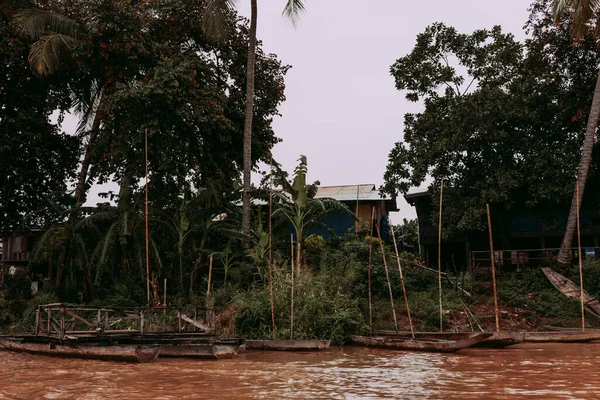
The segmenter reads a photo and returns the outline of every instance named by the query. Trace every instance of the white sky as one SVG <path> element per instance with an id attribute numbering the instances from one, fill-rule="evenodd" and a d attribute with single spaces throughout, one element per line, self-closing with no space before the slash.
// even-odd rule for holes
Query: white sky
<path id="1" fill-rule="evenodd" d="M 258 35 L 266 52 L 275 53 L 283 62 L 292 66 L 286 77 L 286 102 L 279 108 L 283 116 L 274 121 L 275 134 L 284 140 L 274 148 L 274 155 L 287 171 L 293 171 L 300 153 L 308 157 L 309 180 L 320 180 L 322 185 L 334 185 L 372 183 L 378 186 L 382 184 L 388 155 L 395 142 L 402 139 L 404 113 L 419 111 L 419 105 L 407 102 L 403 93 L 396 90 L 389 69 L 392 63 L 412 50 L 417 35 L 433 22 L 443 22 L 464 33 L 501 24 L 503 31 L 513 33 L 518 40 L 526 38 L 522 28 L 527 18 L 529 1 L 521 0 L 431 0 L 427 2 L 417 2 L 405 0 L 306 0 L 306 11 L 296 29 L 280 15 L 286 0 L 258 0 Z M 402 197 L 397 201 L 401 211 L 392 217 L 394 223 L 400 222 L 402 217 L 414 218 L 416 214 Z M 249 0 L 238 0 L 238 9 L 242 15 L 249 16 Z M 93 187 L 89 197 L 91 202 L 95 204 L 94 194 L 107 188 Z"/>

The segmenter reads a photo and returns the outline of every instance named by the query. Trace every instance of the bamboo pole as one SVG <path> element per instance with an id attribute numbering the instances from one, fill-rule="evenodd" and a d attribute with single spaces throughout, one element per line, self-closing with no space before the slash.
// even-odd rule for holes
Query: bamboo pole
<path id="1" fill-rule="evenodd" d="M 149 261 L 149 231 L 148 208 L 148 132 L 145 128 L 145 226 L 146 266 L 147 300 L 147 305 L 150 306 L 150 284 Z"/>
<path id="2" fill-rule="evenodd" d="M 291 297 L 290 320 L 290 340 L 293 340 L 293 328 L 294 324 L 293 323 L 294 301 L 294 251 L 293 234 L 290 235 L 291 243 Z"/>
<path id="3" fill-rule="evenodd" d="M 582 267 L 581 239 L 580 234 L 580 215 L 579 192 L 579 180 L 577 180 L 576 185 L 576 194 L 577 226 L 578 250 L 579 269 L 580 285 L 580 295 L 581 311 L 582 327 L 582 331 L 585 331 L 585 325 L 584 302 L 584 295 Z"/>
<path id="4" fill-rule="evenodd" d="M 493 244 L 493 240 L 491 220 L 491 216 L 489 204 L 486 204 L 487 217 L 489 236 L 490 250 L 491 264 L 492 274 L 493 290 L 495 310 L 495 316 L 496 332 L 499 332 L 500 328 L 499 321 L 499 312 L 497 296 L 496 276 L 495 267 L 495 260 Z"/>
<path id="5" fill-rule="evenodd" d="M 209 259 L 209 272 L 207 285 L 206 302 L 206 307 L 208 308 L 209 303 L 209 299 L 211 288 L 212 273 L 213 259 L 213 253 L 211 253 Z"/>
<path id="6" fill-rule="evenodd" d="M 411 335 L 413 339 L 415 338 L 411 315 L 409 304 L 405 287 L 405 283 L 402 270 L 401 263 L 394 231 L 392 226 L 391 229 L 396 256 L 397 263 L 400 277 L 403 294 L 407 313 L 410 327 Z"/>
<path id="7" fill-rule="evenodd" d="M 376 230 L 377 230 L 381 253 L 383 261 L 386 274 L 387 283 L 389 291 L 392 310 L 393 317 L 396 333 L 398 333 L 398 327 L 395 308 L 389 275 L 385 253 L 381 236 L 380 227 L 379 229 L 379 222 L 376 226 Z"/>
<path id="8" fill-rule="evenodd" d="M 443 191 L 443 178 L 441 179 L 440 188 L 439 213 L 438 234 L 438 278 L 439 300 L 439 312 L 440 328 L 440 332 L 444 331 L 443 330 L 443 318 L 442 295 L 443 295 L 442 291 L 441 268 L 441 249 L 442 227 L 442 213 Z"/>
<path id="9" fill-rule="evenodd" d="M 274 306 L 273 289 L 273 278 L 272 255 L 272 216 L 273 194 L 273 159 L 271 153 L 270 176 L 270 182 L 269 205 L 269 214 L 268 231 L 269 253 L 269 281 L 270 301 L 271 311 L 272 333 L 272 337 L 274 341 L 276 333 L 275 318 Z"/>
<path id="10" fill-rule="evenodd" d="M 368 270 L 368 290 L 369 312 L 369 325 L 371 334 L 373 329 L 372 314 L 372 303 L 371 280 L 372 256 L 373 232 L 373 223 L 375 216 L 375 208 L 376 207 L 372 206 L 371 220 L 370 225 L 370 234 L 369 247 Z"/>
<path id="11" fill-rule="evenodd" d="M 163 290 L 163 306 L 166 307 L 167 301 L 167 280 L 165 277 L 164 281 Z"/>

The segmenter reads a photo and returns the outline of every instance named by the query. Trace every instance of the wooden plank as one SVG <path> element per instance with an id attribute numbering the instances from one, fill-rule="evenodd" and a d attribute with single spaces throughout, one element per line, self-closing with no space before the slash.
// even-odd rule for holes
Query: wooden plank
<path id="1" fill-rule="evenodd" d="M 89 327 L 93 329 L 97 328 L 96 327 L 96 325 L 91 323 L 73 312 L 68 309 L 65 309 L 65 311 L 68 315 L 81 322 L 85 324 Z"/>
<path id="2" fill-rule="evenodd" d="M 182 320 L 202 330 L 206 331 L 210 330 L 210 328 L 197 321 L 194 320 L 188 317 L 184 314 L 182 313 L 178 313 L 178 317 Z"/>

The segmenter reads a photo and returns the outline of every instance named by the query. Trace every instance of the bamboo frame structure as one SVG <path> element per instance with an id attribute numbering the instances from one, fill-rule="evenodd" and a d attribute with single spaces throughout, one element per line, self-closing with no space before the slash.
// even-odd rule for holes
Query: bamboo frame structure
<path id="1" fill-rule="evenodd" d="M 580 288 L 580 295 L 581 311 L 582 327 L 582 331 L 585 331 L 584 294 L 583 282 L 582 265 L 581 241 L 580 228 L 580 215 L 579 192 L 579 181 L 577 178 L 576 185 L 576 200 L 577 222 L 578 256 L 579 266 Z"/>
<path id="2" fill-rule="evenodd" d="M 392 226 L 390 226 L 391 231 L 395 250 L 398 267 L 401 283 L 405 304 L 408 317 L 411 334 L 412 338 L 415 338 L 410 309 L 406 291 L 405 287 L 405 283 L 402 270 L 401 263 L 394 231 Z"/>
<path id="3" fill-rule="evenodd" d="M 290 340 L 293 340 L 293 330 L 294 322 L 293 324 L 294 304 L 294 249 L 293 234 L 290 234 L 291 250 L 291 297 L 290 320 Z"/>
<path id="4" fill-rule="evenodd" d="M 379 222 L 376 226 L 376 230 L 377 230 L 381 253 L 385 270 L 388 288 L 389 290 L 391 304 L 394 323 L 396 333 L 398 333 L 398 327 L 394 301 L 393 296 L 386 259 L 385 254 L 383 243 L 379 226 Z"/>
<path id="5" fill-rule="evenodd" d="M 493 293 L 494 297 L 495 313 L 495 318 L 496 332 L 500 332 L 499 317 L 499 312 L 497 294 L 496 278 L 495 265 L 495 260 L 493 244 L 493 240 L 491 220 L 491 216 L 489 204 L 486 204 L 487 219 L 489 236 L 490 249 L 491 265 L 492 273 Z"/>
<path id="6" fill-rule="evenodd" d="M 147 305 L 150 306 L 150 283 L 149 260 L 149 229 L 148 206 L 149 191 L 148 188 L 148 131 L 149 130 L 145 129 L 145 238 L 146 266 L 147 300 Z"/>
<path id="7" fill-rule="evenodd" d="M 272 217 L 273 195 L 273 158 L 271 154 L 270 169 L 270 181 L 269 204 L 269 211 L 268 232 L 269 254 L 269 285 L 270 299 L 271 313 L 272 333 L 272 337 L 274 341 L 276 334 L 275 315 L 274 307 L 273 286 L 273 277 L 272 254 Z"/>
<path id="8" fill-rule="evenodd" d="M 440 187 L 439 213 L 438 234 L 438 278 L 439 300 L 439 312 L 440 328 L 440 332 L 444 331 L 443 330 L 443 311 L 442 298 L 443 294 L 442 290 L 441 269 L 441 249 L 442 227 L 442 214 L 443 192 L 443 186 L 444 182 L 442 177 Z"/>
<path id="9" fill-rule="evenodd" d="M 368 291 L 369 313 L 369 328 L 372 333 L 373 328 L 372 313 L 372 299 L 371 282 L 372 260 L 373 231 L 373 222 L 375 218 L 375 208 L 376 207 L 372 206 L 370 229 L 369 253 L 368 264 Z"/>

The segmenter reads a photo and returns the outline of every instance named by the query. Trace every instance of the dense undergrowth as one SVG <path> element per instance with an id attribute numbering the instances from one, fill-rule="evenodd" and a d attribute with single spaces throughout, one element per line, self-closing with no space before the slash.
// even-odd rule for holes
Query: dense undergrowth
<path id="1" fill-rule="evenodd" d="M 385 269 L 377 242 L 369 238 L 349 237 L 343 240 L 337 239 L 326 241 L 313 237 L 306 241 L 306 264 L 294 276 L 293 338 L 298 339 L 330 338 L 335 343 L 343 343 L 347 335 L 368 333 L 371 318 L 374 330 L 395 328 Z M 241 271 L 226 283 L 216 279 L 208 302 L 219 311 L 217 319 L 219 332 L 224 335 L 238 335 L 250 338 L 291 338 L 291 285 L 290 262 L 277 252 L 273 270 L 273 289 L 275 330 L 273 330 L 268 280 L 265 272 Z M 580 307 L 578 303 L 563 296 L 549 282 L 538 267 L 498 275 L 498 295 L 502 329 L 540 329 L 545 324 L 576 327 L 580 320 Z M 445 330 L 474 330 L 494 328 L 494 311 L 490 275 L 471 276 L 464 273 L 458 276 L 443 276 L 443 326 Z M 0 302 L 0 330 L 11 333 L 30 330 L 34 323 L 36 305 L 60 301 L 76 302 L 77 293 L 61 291 L 45 291 L 31 295 L 27 276 L 16 277 L 6 276 L 6 292 Z M 433 272 L 416 266 L 413 254 L 403 253 L 401 257 L 413 325 L 417 331 L 439 330 L 439 304 L 437 275 Z M 134 282 L 116 281 L 89 305 L 135 306 L 144 304 L 144 288 Z M 386 257 L 397 321 L 399 330 L 409 330 L 408 318 L 396 259 L 392 255 L 391 248 L 386 248 Z M 588 261 L 584 265 L 584 287 L 592 296 L 600 296 L 600 262 Z M 170 296 L 169 305 L 203 306 L 207 300 L 201 291 L 191 296 Z M 370 318 L 368 281 L 369 239 L 374 241 L 372 256 L 371 289 L 372 302 Z M 578 270 L 564 272 L 575 282 L 579 281 Z M 590 326 L 599 325 L 596 317 L 587 316 Z"/>

